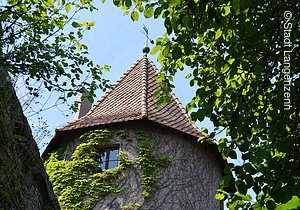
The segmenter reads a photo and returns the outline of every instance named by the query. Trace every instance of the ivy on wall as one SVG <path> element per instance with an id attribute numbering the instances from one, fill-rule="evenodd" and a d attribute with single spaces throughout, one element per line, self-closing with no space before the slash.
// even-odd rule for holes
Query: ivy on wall
<path id="1" fill-rule="evenodd" d="M 154 147 L 152 146 L 148 137 L 142 133 L 138 133 L 138 157 L 134 160 L 130 160 L 126 152 L 121 150 L 119 153 L 119 165 L 115 168 L 99 171 L 100 167 L 98 159 L 102 156 L 98 149 L 105 145 L 110 144 L 114 134 L 108 129 L 91 131 L 86 133 L 81 136 L 82 143 L 77 146 L 69 161 L 62 158 L 66 149 L 65 145 L 55 152 L 54 151 L 45 162 L 46 169 L 54 188 L 54 192 L 58 198 L 62 209 L 90 209 L 103 197 L 111 193 L 117 193 L 121 191 L 118 186 L 121 181 L 119 177 L 122 171 L 131 166 L 133 162 L 138 164 L 142 173 L 142 187 L 143 189 L 142 196 L 148 199 L 158 186 L 158 171 L 157 167 L 167 166 L 170 161 L 167 157 L 154 154 Z M 127 141 L 131 141 L 128 132 L 122 130 L 115 133 L 121 138 Z M 124 209 L 130 209 L 128 204 Z M 142 204 L 138 203 L 135 207 Z"/>
<path id="2" fill-rule="evenodd" d="M 149 139 L 146 135 L 141 132 L 140 132 L 138 136 L 139 144 L 138 149 L 139 155 L 137 159 L 140 167 L 142 171 L 142 183 L 143 190 L 142 194 L 144 198 L 149 198 L 158 186 L 158 179 L 159 181 L 158 172 L 158 167 L 165 167 L 169 164 L 170 160 L 168 157 L 154 154 L 153 149 L 154 151 L 154 146 L 152 146 Z"/>
<path id="3" fill-rule="evenodd" d="M 62 153 L 61 149 L 51 154 L 51 156 L 45 162 L 45 166 L 50 179 L 54 187 L 54 191 L 58 198 L 62 209 L 90 209 L 95 203 L 98 200 L 102 197 L 110 193 L 118 192 L 117 187 L 119 183 L 115 181 L 118 177 L 123 169 L 130 166 L 131 162 L 127 157 L 125 152 L 120 151 L 119 158 L 120 163 L 118 167 L 102 171 L 99 171 L 99 162 L 96 160 L 100 157 L 99 150 L 100 147 L 110 143 L 110 139 L 112 138 L 112 133 L 107 130 L 94 130 L 96 131 L 89 132 L 81 136 L 80 139 L 84 142 L 77 146 L 70 160 L 66 160 L 62 159 Z"/>
<path id="4" fill-rule="evenodd" d="M 132 141 L 132 139 L 130 137 L 128 132 L 124 130 L 119 130 L 117 133 L 118 136 L 125 139 L 127 141 Z"/>

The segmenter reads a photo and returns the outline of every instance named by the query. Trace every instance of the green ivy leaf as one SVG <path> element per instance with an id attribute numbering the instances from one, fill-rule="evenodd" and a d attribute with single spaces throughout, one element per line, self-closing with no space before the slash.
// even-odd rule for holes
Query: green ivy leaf
<path id="1" fill-rule="evenodd" d="M 131 15 L 131 19 L 134 21 L 140 20 L 139 19 L 139 15 L 137 11 L 132 11 Z"/>
<path id="2" fill-rule="evenodd" d="M 222 186 L 226 187 L 230 187 L 234 186 L 235 181 L 233 177 L 231 175 L 227 175 L 223 177 L 222 180 Z"/>
<path id="3" fill-rule="evenodd" d="M 159 91 L 155 91 L 153 95 L 153 98 L 156 99 L 160 96 L 160 92 Z"/>
<path id="4" fill-rule="evenodd" d="M 268 200 L 266 203 L 266 205 L 268 209 L 269 210 L 274 210 L 276 206 L 275 202 L 271 200 Z"/>
<path id="5" fill-rule="evenodd" d="M 121 1 L 119 0 L 113 0 L 114 5 L 116 6 L 120 6 L 121 5 Z"/>
<path id="6" fill-rule="evenodd" d="M 217 89 L 216 93 L 215 91 L 215 96 L 220 97 L 222 94 L 222 90 L 221 89 Z"/>
<path id="7" fill-rule="evenodd" d="M 171 34 L 173 29 L 172 28 L 171 23 L 169 18 L 166 18 L 164 22 L 164 24 L 167 30 L 167 33 L 170 35 Z"/>
<path id="8" fill-rule="evenodd" d="M 265 207 L 261 206 L 262 205 L 258 202 L 257 202 L 252 206 L 253 210 L 267 210 Z"/>
<path id="9" fill-rule="evenodd" d="M 225 166 L 224 171 L 224 173 L 229 174 L 232 170 L 234 168 L 234 164 L 233 163 L 229 163 Z"/>
<path id="10" fill-rule="evenodd" d="M 69 12 L 71 9 L 71 4 L 67 4 L 65 8 L 66 12 Z"/>
<path id="11" fill-rule="evenodd" d="M 223 200 L 225 197 L 226 196 L 222 193 L 218 193 L 215 195 L 215 199 L 219 200 Z"/>
<path id="12" fill-rule="evenodd" d="M 174 59 L 178 59 L 182 57 L 182 52 L 181 48 L 176 46 L 176 48 L 175 46 L 172 52 L 172 56 Z"/>
<path id="13" fill-rule="evenodd" d="M 169 5 L 171 6 L 175 6 L 181 4 L 181 0 L 169 0 Z"/>
<path id="14" fill-rule="evenodd" d="M 284 186 L 272 193 L 272 197 L 274 198 L 276 202 L 281 203 L 285 203 L 289 201 L 292 197 L 293 191 L 293 187 L 289 186 Z"/>
<path id="15" fill-rule="evenodd" d="M 219 38 L 222 34 L 222 30 L 219 28 L 216 32 L 215 36 L 215 40 L 219 39 Z"/>
<path id="16" fill-rule="evenodd" d="M 155 45 L 157 46 L 153 47 L 150 53 L 151 55 L 155 55 L 161 48 L 161 46 L 159 45 Z"/>
<path id="17" fill-rule="evenodd" d="M 157 58 L 158 63 L 159 62 L 162 62 L 165 57 L 162 53 L 163 52 L 160 52 Z"/>
<path id="18" fill-rule="evenodd" d="M 125 6 L 129 8 L 132 6 L 132 1 L 130 0 L 125 0 Z"/>
<path id="19" fill-rule="evenodd" d="M 73 23 L 71 24 L 74 28 L 78 28 L 83 26 L 84 25 L 80 23 L 73 21 L 75 22 L 71 22 Z"/>
<path id="20" fill-rule="evenodd" d="M 167 56 L 170 50 L 170 46 L 168 45 L 164 46 L 162 48 L 162 54 L 163 56 Z"/>
<path id="21" fill-rule="evenodd" d="M 247 201 L 251 201 L 252 199 L 251 195 L 247 194 L 246 195 L 238 193 L 237 192 L 237 196 L 242 198 Z"/>
<path id="22" fill-rule="evenodd" d="M 232 159 L 237 159 L 237 155 L 235 151 L 233 150 L 232 150 L 228 153 L 228 157 L 230 157 Z"/>
<path id="23" fill-rule="evenodd" d="M 204 127 L 200 129 L 202 130 L 201 131 L 204 133 L 208 134 L 208 129 Z"/>
<path id="24" fill-rule="evenodd" d="M 182 25 L 186 27 L 190 26 L 191 22 L 191 16 L 190 18 L 189 14 L 187 14 L 183 17 L 182 21 Z"/>
<path id="25" fill-rule="evenodd" d="M 250 163 L 245 163 L 247 164 L 243 164 L 245 165 L 243 166 L 248 173 L 252 175 L 256 174 L 256 170 L 255 169 Z"/>
<path id="26" fill-rule="evenodd" d="M 225 5 L 224 10 L 223 16 L 227 16 L 230 12 L 230 10 L 231 6 L 226 6 Z"/>
<path id="27" fill-rule="evenodd" d="M 144 11 L 144 7 L 141 5 L 139 5 L 136 7 L 139 12 L 143 12 Z"/>
<path id="28" fill-rule="evenodd" d="M 144 16 L 147 18 L 151 18 L 154 14 L 154 10 L 152 6 L 149 6 L 144 12 Z"/>
<path id="29" fill-rule="evenodd" d="M 154 12 L 154 18 L 158 18 L 162 13 L 163 11 L 163 7 L 157 7 Z"/>
<path id="30" fill-rule="evenodd" d="M 235 184 L 235 186 L 238 191 L 239 192 L 244 195 L 248 194 L 247 193 L 247 188 L 244 182 L 240 180 L 238 180 Z"/>
<path id="31" fill-rule="evenodd" d="M 287 202 L 288 203 L 278 205 L 275 209 L 276 210 L 282 210 L 295 209 L 299 209 L 300 207 L 300 200 L 298 196 L 293 196 L 292 199 Z"/>

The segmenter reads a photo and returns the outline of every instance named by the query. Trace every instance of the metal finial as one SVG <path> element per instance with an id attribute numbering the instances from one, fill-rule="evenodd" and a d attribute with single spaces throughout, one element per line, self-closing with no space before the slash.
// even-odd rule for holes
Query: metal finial
<path id="1" fill-rule="evenodd" d="M 149 32 L 146 26 L 144 25 L 143 24 L 143 29 L 145 33 L 146 39 L 146 47 L 148 47 L 149 33 Z"/>
<path id="2" fill-rule="evenodd" d="M 142 52 L 143 52 L 146 57 L 149 52 L 150 52 L 150 48 L 146 46 L 146 47 L 143 48 Z"/>
<path id="3" fill-rule="evenodd" d="M 150 52 L 150 48 L 148 46 L 148 41 L 150 40 L 151 43 L 154 43 L 154 41 L 149 38 L 149 31 L 145 25 L 143 25 L 143 31 L 140 32 L 144 35 L 145 35 L 146 39 L 145 47 L 144 47 L 142 52 L 144 53 L 144 56 L 148 56 L 146 55 Z"/>

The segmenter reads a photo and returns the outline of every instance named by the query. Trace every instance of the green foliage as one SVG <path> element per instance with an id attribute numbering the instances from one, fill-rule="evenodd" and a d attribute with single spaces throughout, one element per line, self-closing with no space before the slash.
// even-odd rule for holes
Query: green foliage
<path id="1" fill-rule="evenodd" d="M 60 145 L 59 149 L 57 149 L 55 153 L 56 153 L 56 156 L 58 160 L 62 160 L 64 159 L 67 148 L 67 144 L 64 143 Z"/>
<path id="2" fill-rule="evenodd" d="M 128 132 L 124 130 L 119 130 L 117 133 L 118 136 L 126 140 L 127 141 L 132 141 L 132 139 L 130 137 Z"/>
<path id="3" fill-rule="evenodd" d="M 61 0 L 57 1 L 49 0 L 27 0 L 23 1 L 10 0 L 1 2 L 0 25 L 0 38 L 1 56 L 0 63 L 1 69 L 7 72 L 14 77 L 24 76 L 25 85 L 33 96 L 39 96 L 38 88 L 34 87 L 36 81 L 40 82 L 44 87 L 50 91 L 56 91 L 62 94 L 59 100 L 63 101 L 79 92 L 84 92 L 85 88 L 89 89 L 91 101 L 94 94 L 94 90 L 99 88 L 104 90 L 108 87 L 107 80 L 101 78 L 103 67 L 95 64 L 87 57 L 88 51 L 87 47 L 81 41 L 85 32 L 90 29 L 95 23 L 91 21 L 78 22 L 75 17 L 79 13 L 84 10 L 94 11 L 96 9 L 90 0 L 80 0 L 70 1 Z"/>
<path id="4" fill-rule="evenodd" d="M 149 198 L 158 186 L 158 183 L 157 183 L 159 179 L 158 174 L 158 167 L 165 167 L 170 163 L 170 159 L 167 157 L 154 154 L 153 151 L 154 147 L 151 144 L 147 136 L 142 133 L 140 133 L 138 137 L 139 142 L 138 149 L 139 155 L 137 159 L 139 165 L 142 171 L 142 184 L 143 190 L 142 194 L 144 198 Z"/>
<path id="5" fill-rule="evenodd" d="M 202 121 L 205 117 L 209 118 L 221 132 L 224 127 L 227 136 L 220 141 L 219 150 L 224 158 L 237 159 L 237 152 L 241 154 L 242 164 L 230 164 L 225 168 L 226 173 L 222 181 L 222 189 L 217 198 L 228 198 L 228 206 L 232 209 L 242 208 L 247 209 L 273 209 L 289 203 L 289 209 L 297 208 L 300 194 L 300 171 L 299 142 L 300 116 L 299 54 L 299 33 L 300 17 L 298 0 L 281 1 L 257 0 L 249 1 L 231 0 L 215 1 L 183 0 L 154 1 L 146 0 L 137 0 L 126 3 L 120 0 L 116 5 L 124 9 L 144 13 L 145 17 L 162 18 L 167 33 L 156 40 L 156 46 L 152 49 L 151 54 L 158 53 L 158 60 L 162 65 L 160 82 L 163 91 L 160 97 L 160 105 L 167 100 L 167 95 L 173 86 L 170 79 L 180 70 L 190 69 L 188 77 L 191 86 L 197 86 L 196 94 L 187 107 L 191 114 L 192 119 Z M 288 73 L 282 71 L 286 60 L 292 64 Z M 250 188 L 256 194 L 255 201 L 250 200 L 248 195 Z M 290 100 L 290 108 L 284 107 L 284 101 L 288 93 Z M 292 43 L 290 46 L 284 46 L 284 41 L 290 39 Z M 285 11 L 290 11 L 292 15 L 287 17 Z M 284 50 L 289 52 L 285 52 L 286 57 L 284 62 Z M 289 81 L 291 86 L 286 86 Z M 292 31 L 284 30 L 288 28 Z"/>
<path id="6" fill-rule="evenodd" d="M 96 130 L 85 133 L 81 137 L 82 143 L 77 146 L 70 160 L 63 159 L 66 146 L 63 146 L 59 149 L 51 154 L 49 158 L 45 162 L 46 170 L 53 185 L 55 194 L 58 198 L 62 209 L 90 209 L 98 201 L 103 197 L 111 193 L 116 193 L 123 189 L 118 189 L 120 179 L 118 179 L 122 171 L 129 167 L 136 161 L 140 167 L 142 172 L 142 184 L 143 189 L 142 196 L 145 198 L 149 198 L 158 185 L 157 183 L 159 179 L 158 174 L 159 167 L 166 167 L 170 161 L 167 157 L 153 154 L 154 147 L 150 144 L 148 137 L 141 133 L 138 136 L 138 150 L 139 154 L 136 160 L 130 160 L 126 152 L 121 150 L 119 153 L 119 166 L 115 168 L 99 171 L 100 166 L 97 160 L 101 154 L 98 149 L 110 143 L 113 133 L 105 129 L 106 130 Z M 121 130 L 115 133 L 124 140 L 128 141 L 129 135 L 127 131 Z M 139 203 L 123 205 L 122 209 L 133 209 L 142 205 Z"/>
<path id="7" fill-rule="evenodd" d="M 139 18 L 139 13 L 135 11 L 134 10 L 131 14 L 131 18 L 133 21 L 137 21 Z"/>
<path id="8" fill-rule="evenodd" d="M 132 205 L 131 204 L 127 204 L 123 206 L 122 205 L 122 210 L 133 210 L 134 209 Z"/>
<path id="9" fill-rule="evenodd" d="M 295 209 L 299 209 L 300 207 L 300 200 L 297 196 L 293 196 L 292 199 L 287 202 L 287 203 L 279 205 L 274 209 L 279 210 Z"/>
<path id="10" fill-rule="evenodd" d="M 122 167 L 123 168 L 127 168 L 132 165 L 132 163 L 133 161 L 128 159 L 127 154 L 127 153 L 123 151 L 119 151 L 119 156 L 118 154 L 119 160 L 119 162 Z"/>
<path id="11" fill-rule="evenodd" d="M 123 206 L 122 205 L 122 210 L 133 210 L 138 208 L 142 206 L 140 203 L 135 203 L 134 205 L 128 204 L 127 204 Z"/>
<path id="12" fill-rule="evenodd" d="M 1 187 L 0 196 L 1 200 L 0 207 L 5 209 L 18 208 L 22 208 L 22 202 L 18 193 L 18 189 L 12 188 L 20 185 L 20 180 L 19 175 L 21 172 L 16 173 L 15 171 L 16 165 L 15 154 L 15 149 L 14 145 L 19 141 L 24 139 L 25 137 L 14 133 L 13 122 L 7 109 L 8 105 L 7 103 L 11 102 L 10 98 L 6 91 L 0 91 L 0 141 L 2 145 L 0 149 L 0 165 L 3 171 L 0 175 L 0 181 Z M 0 78 L 1 83 L 3 78 Z"/>
<path id="13" fill-rule="evenodd" d="M 58 198 L 62 209 L 89 209 L 102 197 L 111 193 L 117 193 L 118 191 L 117 187 L 119 183 L 118 178 L 121 172 L 132 164 L 132 161 L 128 159 L 126 154 L 124 151 L 120 151 L 119 156 L 119 166 L 115 168 L 102 171 L 101 173 L 99 170 L 100 166 L 97 160 L 97 156 L 102 155 L 97 152 L 100 147 L 109 143 L 112 136 L 111 132 L 107 130 L 97 130 L 85 133 L 79 138 L 84 142 L 77 146 L 70 160 L 65 160 L 60 157 L 61 152 L 57 151 L 51 154 L 51 156 L 45 161 L 45 166 L 50 179 L 54 187 L 54 191 Z"/>

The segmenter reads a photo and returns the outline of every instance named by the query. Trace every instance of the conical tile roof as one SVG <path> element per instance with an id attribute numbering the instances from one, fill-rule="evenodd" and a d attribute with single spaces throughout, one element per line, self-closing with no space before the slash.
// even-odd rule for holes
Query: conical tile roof
<path id="1" fill-rule="evenodd" d="M 132 121 L 142 119 L 146 119 L 166 126 L 197 137 L 204 135 L 196 126 L 190 122 L 189 118 L 184 108 L 175 95 L 171 92 L 171 103 L 162 105 L 159 109 L 156 104 L 158 101 L 153 98 L 153 94 L 161 89 L 160 88 L 155 80 L 159 77 L 159 72 L 153 63 L 145 57 L 136 62 L 117 82 L 115 86 L 101 98 L 85 116 L 67 124 L 67 125 L 61 128 L 57 129 L 57 132 L 102 125 L 119 122 Z"/>

